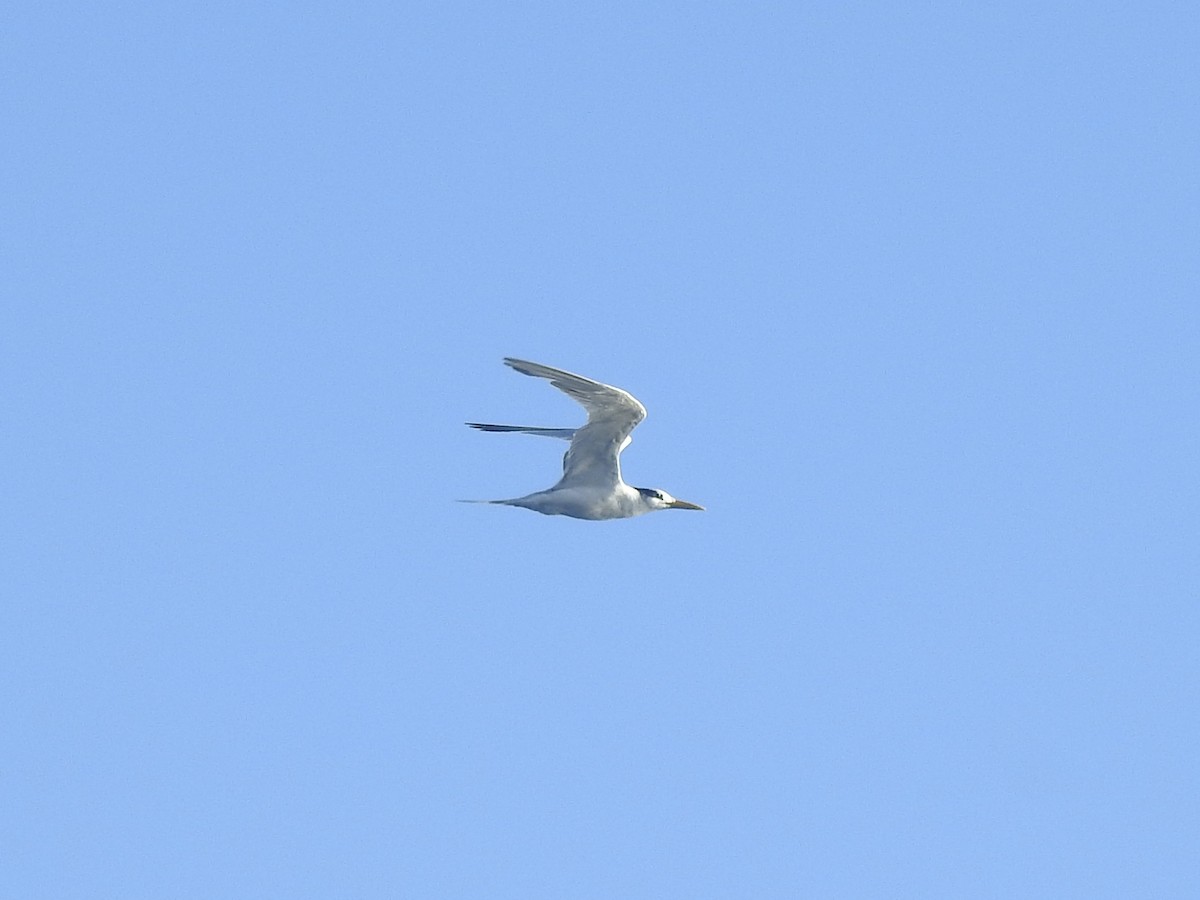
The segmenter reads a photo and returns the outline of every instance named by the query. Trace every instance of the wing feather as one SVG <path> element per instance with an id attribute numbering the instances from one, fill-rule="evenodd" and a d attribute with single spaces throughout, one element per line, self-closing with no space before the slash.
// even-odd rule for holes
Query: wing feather
<path id="1" fill-rule="evenodd" d="M 628 392 L 563 370 L 520 359 L 505 358 L 505 363 L 522 374 L 545 379 L 582 405 L 588 413 L 588 422 L 576 431 L 564 459 L 564 474 L 557 487 L 584 485 L 614 487 L 622 483 L 619 459 L 620 453 L 631 442 L 631 432 L 647 416 L 644 406 Z"/>

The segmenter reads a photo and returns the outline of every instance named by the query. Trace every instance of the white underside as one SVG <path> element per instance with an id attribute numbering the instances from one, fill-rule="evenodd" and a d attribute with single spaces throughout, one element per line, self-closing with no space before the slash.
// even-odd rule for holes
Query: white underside
<path id="1" fill-rule="evenodd" d="M 590 520 L 601 520 L 633 517 L 652 510 L 639 492 L 623 483 L 614 488 L 580 486 L 550 489 L 519 498 L 491 502 L 527 508 L 547 515 L 561 515 Z"/>

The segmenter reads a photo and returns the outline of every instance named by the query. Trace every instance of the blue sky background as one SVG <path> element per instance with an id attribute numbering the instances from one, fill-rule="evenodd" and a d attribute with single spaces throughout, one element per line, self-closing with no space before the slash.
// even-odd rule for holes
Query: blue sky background
<path id="1" fill-rule="evenodd" d="M 0 404 L 3 410 L 0 641 L 0 895 L 25 898 L 1200 897 L 1200 487 L 1200 54 L 1195 3 L 380 3 L 24 3 L 1 14 Z M 450 501 L 521 495 L 555 480 L 561 444 L 466 430 L 464 420 L 571 426 L 581 411 L 546 385 L 503 368 L 505 354 L 561 366 L 632 390 L 651 411 L 625 458 L 625 476 L 709 508 L 594 524 Z"/>

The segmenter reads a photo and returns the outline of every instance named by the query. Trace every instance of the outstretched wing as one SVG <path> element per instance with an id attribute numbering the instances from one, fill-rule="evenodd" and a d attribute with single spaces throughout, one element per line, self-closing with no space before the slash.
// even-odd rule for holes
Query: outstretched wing
<path id="1" fill-rule="evenodd" d="M 575 431 L 570 447 L 564 458 L 564 474 L 557 487 L 569 487 L 581 485 L 615 487 L 621 483 L 619 454 L 631 442 L 631 431 L 646 417 L 646 411 L 640 402 L 626 391 L 568 372 L 533 362 L 505 357 L 504 362 L 520 373 L 546 379 L 584 407 L 588 415 L 588 423 Z"/>
<path id="2" fill-rule="evenodd" d="M 570 441 L 573 437 L 576 429 L 569 429 L 538 427 L 472 423 L 464 423 L 475 429 L 487 432 L 514 433 L 521 433 L 558 438 Z"/>

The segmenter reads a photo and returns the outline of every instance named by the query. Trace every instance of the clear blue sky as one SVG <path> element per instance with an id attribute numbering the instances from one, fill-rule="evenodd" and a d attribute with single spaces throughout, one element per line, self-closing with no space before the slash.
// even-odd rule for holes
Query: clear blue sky
<path id="1" fill-rule="evenodd" d="M 3 12 L 0 243 L 3 516 L 0 520 L 0 896 L 16 898 L 1192 898 L 1200 896 L 1200 53 L 1195 3 L 33 3 Z M 580 410 L 546 385 L 503 368 L 505 354 L 558 365 L 632 390 L 651 412 L 625 457 L 625 477 L 709 508 L 594 524 L 451 501 L 522 495 L 554 481 L 560 444 L 464 429 L 463 420 L 573 425 Z"/>

